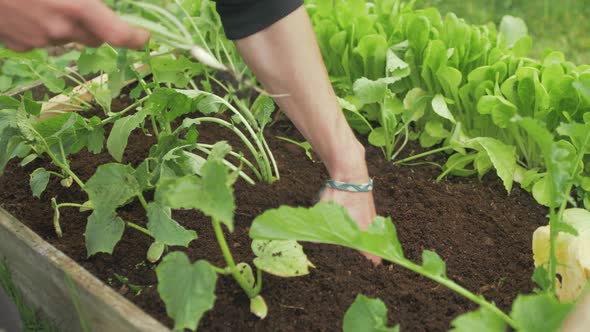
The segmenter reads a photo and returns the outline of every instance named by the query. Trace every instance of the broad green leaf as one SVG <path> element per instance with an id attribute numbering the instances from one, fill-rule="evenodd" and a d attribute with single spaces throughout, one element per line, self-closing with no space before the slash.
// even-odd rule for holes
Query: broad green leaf
<path id="1" fill-rule="evenodd" d="M 483 96 L 478 102 L 477 109 L 480 114 L 490 114 L 494 123 L 501 128 L 507 128 L 511 120 L 517 113 L 517 107 L 513 104 L 507 100 L 502 97 L 496 96 Z"/>
<path id="2" fill-rule="evenodd" d="M 363 104 L 380 103 L 384 100 L 386 93 L 387 88 L 387 84 L 383 81 L 375 81 L 365 78 L 361 78 L 356 80 L 353 86 L 353 90 L 356 98 Z"/>
<path id="3" fill-rule="evenodd" d="M 447 119 L 453 123 L 457 123 L 456 122 L 452 114 L 448 108 L 447 104 L 444 97 L 440 94 L 438 94 L 433 98 L 432 103 L 432 107 L 435 113 L 444 118 Z"/>
<path id="4" fill-rule="evenodd" d="M 547 270 L 544 266 L 540 266 L 536 267 L 533 274 L 532 279 L 542 290 L 548 290 L 551 286 L 551 278 L 549 277 L 549 273 Z"/>
<path id="5" fill-rule="evenodd" d="M 357 332 L 361 331 L 366 332 L 399 332 L 400 330 L 399 325 L 392 327 L 387 327 L 387 309 L 384 303 L 379 299 L 371 299 L 359 293 L 353 303 L 345 313 L 343 324 L 343 332 Z"/>
<path id="6" fill-rule="evenodd" d="M 411 71 L 408 64 L 398 57 L 392 49 L 387 50 L 386 71 L 389 76 L 397 79 L 401 79 L 409 76 Z"/>
<path id="7" fill-rule="evenodd" d="M 203 166 L 201 170 L 202 177 L 192 175 L 176 178 L 162 180 L 158 185 L 156 191 L 156 201 L 171 208 L 197 209 L 201 211 L 206 215 L 225 223 L 229 230 L 233 232 L 233 218 L 235 206 L 231 180 L 227 169 L 220 160 L 208 160 Z"/>
<path id="8" fill-rule="evenodd" d="M 340 245 L 376 255 L 388 259 L 398 259 L 403 258 L 403 252 L 397 237 L 395 226 L 388 218 L 377 217 L 369 227 L 367 233 L 360 230 L 358 225 L 348 214 L 344 208 L 334 203 L 320 203 L 311 208 L 296 208 L 283 206 L 277 209 L 269 210 L 256 218 L 250 229 L 250 235 L 251 239 L 272 240 L 283 240 L 306 241 Z"/>
<path id="9" fill-rule="evenodd" d="M 29 91 L 22 97 L 21 101 L 22 109 L 27 112 L 27 113 L 36 117 L 38 117 L 40 114 L 42 108 L 42 104 L 34 100 L 31 91 Z"/>
<path id="10" fill-rule="evenodd" d="M 206 261 L 200 260 L 192 265 L 186 254 L 180 252 L 174 252 L 167 255 L 158 266 L 156 270 L 158 281 L 158 291 L 165 304 L 168 316 L 174 320 L 174 330 L 181 331 L 185 329 L 196 330 L 199 322 L 203 314 L 213 308 L 216 299 L 215 292 L 217 277 L 210 264 Z"/>
<path id="11" fill-rule="evenodd" d="M 87 254 L 88 257 L 100 252 L 112 254 L 114 248 L 121 238 L 125 228 L 125 222 L 114 213 L 102 212 L 95 210 L 89 217 L 86 227 L 85 234 Z"/>
<path id="12" fill-rule="evenodd" d="M 534 184 L 532 188 L 532 192 L 533 196 L 538 203 L 545 206 L 550 206 L 551 200 L 551 194 L 550 190 L 548 186 L 550 185 L 550 181 L 549 177 L 545 176 L 540 179 L 536 182 Z"/>
<path id="13" fill-rule="evenodd" d="M 251 247 L 254 253 L 257 257 L 253 261 L 256 267 L 268 273 L 281 277 L 290 277 L 306 275 L 309 273 L 309 268 L 314 266 L 307 258 L 301 245 L 294 241 L 262 240 L 253 240 Z"/>
<path id="14" fill-rule="evenodd" d="M 129 137 L 132 131 L 140 126 L 148 115 L 144 107 L 144 110 L 142 110 L 133 115 L 124 117 L 116 121 L 107 140 L 107 149 L 114 159 L 120 162 L 122 160 L 124 152 L 127 146 Z"/>
<path id="15" fill-rule="evenodd" d="M 455 318 L 451 323 L 453 327 L 449 332 L 506 332 L 506 324 L 504 320 L 493 312 L 488 309 L 482 307 L 480 309 L 463 314 Z"/>
<path id="16" fill-rule="evenodd" d="M 154 237 L 155 241 L 171 246 L 182 246 L 187 247 L 191 241 L 197 238 L 197 234 L 195 231 L 186 229 L 173 220 L 171 216 L 171 209 L 164 207 L 157 203 L 150 203 L 147 210 L 148 220 L 147 228 Z"/>
<path id="17" fill-rule="evenodd" d="M 425 17 L 421 16 L 414 16 L 409 25 L 407 29 L 407 36 L 410 47 L 414 49 L 415 54 L 422 54 L 422 52 L 426 47 L 429 41 L 430 31 L 430 24 L 429 20 Z"/>
<path id="18" fill-rule="evenodd" d="M 6 76 L 0 76 L 0 92 L 3 92 L 7 91 L 12 88 L 13 84 L 13 80 L 12 77 Z"/>
<path id="19" fill-rule="evenodd" d="M 13 128 L 7 128 L 4 130 L 0 131 L 0 175 L 2 175 L 6 166 L 11 159 L 15 157 L 15 153 L 18 147 L 21 143 L 18 130 Z"/>
<path id="20" fill-rule="evenodd" d="M 89 198 L 93 205 L 94 209 L 103 212 L 114 212 L 116 208 L 124 204 L 139 193 L 139 185 L 134 175 L 134 171 L 132 166 L 113 163 L 100 165 L 95 173 L 87 182 L 84 189 L 88 194 Z"/>
<path id="21" fill-rule="evenodd" d="M 431 137 L 439 139 L 444 138 L 450 136 L 450 132 L 444 128 L 443 123 L 437 120 L 431 120 L 426 123 L 424 128 L 425 132 L 429 134 Z"/>
<path id="22" fill-rule="evenodd" d="M 100 72 L 111 72 L 117 70 L 117 62 L 118 54 L 110 45 L 104 45 L 97 49 L 85 48 L 81 54 L 77 62 L 80 73 L 83 75 Z"/>
<path id="23" fill-rule="evenodd" d="M 432 251 L 424 250 L 422 253 L 422 266 L 425 270 L 431 274 L 442 277 L 446 278 L 446 264 L 438 254 Z"/>
<path id="24" fill-rule="evenodd" d="M 384 127 L 379 127 L 372 130 L 369 135 L 368 138 L 370 144 L 377 147 L 382 147 L 386 146 L 386 141 L 387 139 Z"/>
<path id="25" fill-rule="evenodd" d="M 158 83 L 170 83 L 178 87 L 185 88 L 190 81 L 190 78 L 204 73 L 204 69 L 203 65 L 197 62 L 192 61 L 183 55 L 178 57 L 171 56 L 167 57 L 165 56 L 153 57 L 150 59 L 150 63 L 155 79 Z"/>
<path id="26" fill-rule="evenodd" d="M 104 127 L 100 123 L 100 119 L 97 117 L 93 117 L 90 121 L 91 126 L 91 130 L 87 133 L 87 150 L 94 154 L 98 154 L 102 152 L 104 144 L 105 138 L 105 131 Z"/>
<path id="27" fill-rule="evenodd" d="M 49 182 L 50 176 L 49 172 L 43 168 L 38 168 L 31 174 L 30 179 L 30 186 L 34 197 L 40 198 L 41 195 L 45 190 Z"/>
<path id="28" fill-rule="evenodd" d="M 485 137 L 480 137 L 474 139 L 487 153 L 494 166 L 498 175 L 502 180 L 507 193 L 511 191 L 513 182 L 513 177 L 516 170 L 516 148 L 503 143 L 493 138 Z"/>
<path id="29" fill-rule="evenodd" d="M 20 103 L 18 100 L 13 97 L 8 96 L 0 95 L 0 114 L 8 109 L 15 109 L 19 107 Z M 1 114 L 0 116 L 0 123 L 2 123 Z M 2 128 L 1 125 L 0 128 Z"/>
<path id="30" fill-rule="evenodd" d="M 272 121 L 271 115 L 275 110 L 275 105 L 273 100 L 268 96 L 264 95 L 260 95 L 255 101 L 252 106 L 251 110 L 257 122 L 260 127 L 264 127 L 265 126 Z"/>
<path id="31" fill-rule="evenodd" d="M 502 20 L 500 24 L 499 31 L 504 37 L 506 41 L 506 46 L 511 49 L 520 39 L 528 35 L 528 29 L 523 19 L 513 16 L 507 15 L 502 18 Z"/>
<path id="32" fill-rule="evenodd" d="M 51 73 L 45 73 L 41 75 L 39 75 L 39 77 L 43 83 L 43 84 L 50 92 L 59 94 L 63 93 L 65 88 L 66 88 L 66 83 L 64 79 L 56 76 L 55 74 Z"/>
<path id="33" fill-rule="evenodd" d="M 551 332 L 558 331 L 569 312 L 573 309 L 574 304 L 570 303 L 560 303 L 551 293 L 543 293 L 538 295 L 519 295 L 514 302 L 512 308 L 510 315 L 519 325 L 522 332 Z"/>
<path id="34" fill-rule="evenodd" d="M 383 77 L 385 74 L 386 61 L 388 48 L 387 40 L 384 36 L 372 34 L 363 36 L 359 41 L 357 46 L 354 51 L 361 56 L 363 63 L 363 76 L 364 76 L 370 79 L 377 79 Z"/>

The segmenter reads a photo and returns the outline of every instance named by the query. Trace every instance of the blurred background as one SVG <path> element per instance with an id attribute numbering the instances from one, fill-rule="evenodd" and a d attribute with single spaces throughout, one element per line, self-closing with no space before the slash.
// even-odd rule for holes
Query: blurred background
<path id="1" fill-rule="evenodd" d="M 527 24 L 534 41 L 533 56 L 538 58 L 546 48 L 562 51 L 567 59 L 577 64 L 590 64 L 590 0 L 561 0 L 557 1 L 551 0 L 416 0 L 415 8 L 437 7 L 444 16 L 447 12 L 453 12 L 470 23 L 483 24 L 492 21 L 498 25 L 504 15 L 511 15 L 523 18 Z"/>

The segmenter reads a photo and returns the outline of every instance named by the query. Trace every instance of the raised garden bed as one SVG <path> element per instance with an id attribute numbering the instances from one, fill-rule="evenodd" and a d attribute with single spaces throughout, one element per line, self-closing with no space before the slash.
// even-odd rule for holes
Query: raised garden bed
<path id="1" fill-rule="evenodd" d="M 537 227 L 546 223 L 545 211 L 525 191 L 515 188 L 509 196 L 496 176 L 486 176 L 481 183 L 477 178 L 451 178 L 438 184 L 434 180 L 440 171 L 434 166 L 400 167 L 384 161 L 378 149 L 368 148 L 369 166 L 377 184 L 375 194 L 379 215 L 390 215 L 394 217 L 401 242 L 408 258 L 419 262 L 422 249 L 434 249 L 447 263 L 449 275 L 467 288 L 485 296 L 507 311 L 517 293 L 533 291 L 534 285 L 530 278 L 533 270 L 530 235 Z M 329 331 L 339 329 L 345 312 L 358 293 L 383 299 L 390 309 L 388 317 L 410 331 L 442 331 L 448 329 L 450 321 L 459 314 L 477 308 L 473 304 L 441 286 L 400 268 L 386 264 L 375 268 L 357 252 L 335 246 L 304 244 L 304 249 L 316 267 L 309 276 L 291 279 L 267 278 L 262 293 L 270 307 L 269 317 L 261 321 L 248 312 L 249 301 L 230 278 L 221 278 L 216 293 L 218 298 L 214 309 L 205 315 L 200 325 L 202 330 L 313 331 Z M 0 206 L 93 274 L 167 326 L 172 326 L 155 288 L 156 281 L 153 266 L 145 261 L 145 253 L 150 243 L 139 235 L 128 230 L 112 256 L 100 254 L 87 259 L 83 234 L 88 214 L 72 209 L 62 209 L 61 225 L 65 236 L 58 240 L 53 227 L 50 197 L 57 197 L 62 201 L 80 202 L 86 198 L 78 189 L 64 188 L 54 178 L 40 200 L 31 197 L 28 174 L 38 167 L 51 167 L 43 161 L 36 161 L 22 169 L 13 161 L 0 181 Z M 273 137 L 284 136 L 299 139 L 295 130 L 288 122 L 279 122 L 266 132 L 284 177 L 273 185 L 260 184 L 252 186 L 240 180 L 234 189 L 237 201 L 236 230 L 227 238 L 238 261 L 252 259 L 248 229 L 253 218 L 267 209 L 282 205 L 309 206 L 325 175 L 322 165 L 308 159 L 300 148 Z M 199 237 L 186 251 L 192 260 L 204 258 L 217 265 L 223 261 L 206 218 L 199 213 L 176 211 L 173 217 L 188 228 L 197 230 Z M 108 153 L 96 155 L 84 152 L 72 159 L 72 169 L 85 181 L 94 173 L 97 166 L 113 160 Z M 135 166 L 145 158 L 153 140 L 139 131 L 132 135 L 124 162 Z M 200 137 L 203 142 L 227 139 L 236 149 L 242 146 L 227 131 L 211 125 L 200 129 Z M 145 216 L 139 204 L 133 204 L 118 211 L 124 218 L 140 224 L 145 223 Z M 146 286 L 139 295 L 118 280 L 115 274 L 128 278 L 130 284 Z"/>

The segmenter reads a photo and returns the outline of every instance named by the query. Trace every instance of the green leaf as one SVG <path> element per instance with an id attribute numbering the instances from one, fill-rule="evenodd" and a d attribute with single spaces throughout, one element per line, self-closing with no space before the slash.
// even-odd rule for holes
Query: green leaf
<path id="1" fill-rule="evenodd" d="M 384 303 L 379 299 L 371 299 L 359 293 L 353 303 L 345 313 L 343 324 L 343 332 L 357 332 L 361 331 L 366 332 L 399 332 L 400 330 L 399 325 L 392 327 L 387 327 L 387 309 Z"/>
<path id="2" fill-rule="evenodd" d="M 113 212 L 110 213 L 94 210 L 94 212 L 89 216 L 85 232 L 87 255 L 89 257 L 100 252 L 112 254 L 114 248 L 121 238 L 125 228 L 125 222 Z"/>
<path id="3" fill-rule="evenodd" d="M 432 103 L 432 107 L 435 113 L 444 118 L 447 119 L 453 123 L 457 123 L 456 122 L 452 114 L 448 108 L 447 104 L 444 97 L 440 94 L 438 94 L 433 98 Z"/>
<path id="4" fill-rule="evenodd" d="M 105 131 L 104 127 L 100 124 L 100 119 L 97 117 L 93 117 L 90 121 L 92 127 L 91 128 L 87 135 L 87 148 L 91 153 L 96 154 L 101 153 L 104 145 L 105 137 Z"/>
<path id="5" fill-rule="evenodd" d="M 40 114 L 42 107 L 41 103 L 36 102 L 33 98 L 31 91 L 27 91 L 24 96 L 23 96 L 21 101 L 22 109 L 26 111 L 27 113 L 36 117 L 38 117 Z"/>
<path id="6" fill-rule="evenodd" d="M 379 127 L 372 130 L 369 135 L 368 138 L 370 144 L 377 147 L 382 147 L 386 146 L 386 141 L 387 139 L 385 129 L 384 127 Z"/>
<path id="7" fill-rule="evenodd" d="M 296 208 L 283 206 L 277 209 L 269 210 L 256 218 L 250 229 L 250 235 L 251 239 L 274 240 L 283 240 L 306 241 L 340 245 L 379 256 L 386 259 L 398 259 L 403 258 L 403 252 L 399 242 L 394 224 L 387 218 L 377 217 L 369 227 L 368 232 L 363 232 L 342 206 L 332 202 L 326 203 L 322 202 L 311 208 Z"/>
<path id="8" fill-rule="evenodd" d="M 226 224 L 229 230 L 233 232 L 233 218 L 235 206 L 230 176 L 227 169 L 220 160 L 208 160 L 203 166 L 201 170 L 202 177 L 191 175 L 178 178 L 161 180 L 156 190 L 156 201 L 163 205 L 172 208 L 198 209 L 208 216 L 217 219 Z"/>
<path id="9" fill-rule="evenodd" d="M 548 290 L 551 286 L 551 279 L 547 270 L 543 265 L 536 267 L 533 274 L 532 279 L 542 290 Z"/>
<path id="10" fill-rule="evenodd" d="M 387 51 L 386 70 L 388 77 L 392 77 L 398 79 L 398 80 L 409 76 L 411 72 L 409 65 L 397 56 L 393 50 L 390 49 Z"/>
<path id="11" fill-rule="evenodd" d="M 140 111 L 133 115 L 121 118 L 115 122 L 107 141 L 107 149 L 114 159 L 120 162 L 122 159 L 123 155 L 128 143 L 129 136 L 133 130 L 139 127 L 145 120 L 148 114 L 145 110 Z"/>
<path id="12" fill-rule="evenodd" d="M 388 44 L 385 36 L 381 35 L 372 34 L 363 36 L 359 41 L 357 46 L 354 51 L 361 56 L 363 64 L 363 76 L 364 76 L 370 79 L 377 79 L 383 77 L 385 73 L 386 61 L 388 48 Z"/>
<path id="13" fill-rule="evenodd" d="M 30 179 L 30 186 L 34 197 L 40 198 L 41 195 L 45 190 L 49 182 L 50 176 L 49 172 L 43 168 L 38 168 L 31 174 Z"/>
<path id="14" fill-rule="evenodd" d="M 513 16 L 507 15 L 502 18 L 502 20 L 500 24 L 499 31 L 505 38 L 507 47 L 511 48 L 522 38 L 528 35 L 528 29 L 523 19 Z"/>
<path id="15" fill-rule="evenodd" d="M 177 58 L 173 56 L 165 57 L 167 56 L 152 57 L 150 60 L 150 64 L 156 81 L 161 84 L 164 83 L 170 83 L 178 87 L 185 88 L 190 81 L 190 78 L 204 73 L 204 68 L 202 64 L 190 60 L 182 54 Z"/>
<path id="16" fill-rule="evenodd" d="M 522 332 L 551 332 L 558 331 L 568 314 L 573 308 L 575 304 L 571 303 L 560 303 L 550 292 L 537 295 L 519 295 L 514 302 L 512 308 L 510 315 L 519 325 Z"/>
<path id="17" fill-rule="evenodd" d="M 503 318 L 486 308 L 481 307 L 480 309 L 463 314 L 455 318 L 451 323 L 453 327 L 449 332 L 505 332 L 507 327 Z"/>
<path id="18" fill-rule="evenodd" d="M 498 175 L 502 180 L 507 193 L 511 191 L 513 183 L 513 177 L 516 170 L 516 148 L 503 143 L 493 138 L 485 137 L 480 137 L 474 139 L 487 153 L 494 166 Z"/>
<path id="19" fill-rule="evenodd" d="M 158 281 L 158 291 L 166 306 L 166 310 L 169 317 L 175 321 L 174 330 L 181 331 L 185 329 L 196 330 L 199 322 L 203 314 L 213 308 L 216 299 L 215 291 L 217 276 L 208 262 L 201 259 L 192 265 L 186 254 L 179 252 L 173 252 L 166 256 L 156 269 Z"/>
<path id="20" fill-rule="evenodd" d="M 50 92 L 59 94 L 63 93 L 65 88 L 66 88 L 66 83 L 64 79 L 59 77 L 58 77 L 53 73 L 47 72 L 49 73 L 44 73 L 39 76 L 39 77 L 45 86 Z"/>
<path id="21" fill-rule="evenodd" d="M 80 73 L 83 75 L 100 72 L 114 72 L 117 68 L 117 63 L 118 53 L 110 46 L 104 45 L 97 49 L 85 48 L 82 52 L 77 62 Z"/>
<path id="22" fill-rule="evenodd" d="M 95 210 L 102 212 L 114 212 L 116 208 L 123 205 L 129 200 L 138 194 L 139 190 L 139 185 L 134 175 L 134 171 L 132 166 L 112 163 L 99 166 L 96 172 L 87 182 L 84 189 L 88 194 L 90 200 Z"/>
<path id="23" fill-rule="evenodd" d="M 256 267 L 270 274 L 281 277 L 292 277 L 306 275 L 309 273 L 309 268 L 314 266 L 307 258 L 303 250 L 302 246 L 295 241 L 258 240 L 253 240 L 251 247 L 254 253 L 257 257 L 253 261 Z"/>
<path id="24" fill-rule="evenodd" d="M 533 196 L 538 203 L 545 206 L 550 206 L 551 201 L 552 201 L 550 189 L 549 190 L 550 182 L 550 178 L 547 176 L 540 178 L 537 182 L 535 182 L 532 188 L 532 192 Z"/>
<path id="25" fill-rule="evenodd" d="M 387 84 L 383 81 L 374 81 L 363 77 L 355 81 L 353 86 L 353 90 L 356 98 L 363 104 L 380 103 L 384 100 L 387 88 Z"/>
<path id="26" fill-rule="evenodd" d="M 149 203 L 147 212 L 149 220 L 147 226 L 149 231 L 154 237 L 156 241 L 171 246 L 181 246 L 188 247 L 188 246 L 192 240 L 197 239 L 197 233 L 192 230 L 187 230 L 172 219 L 170 209 L 164 207 L 157 203 Z"/>
<path id="27" fill-rule="evenodd" d="M 7 91 L 12 88 L 13 84 L 13 80 L 12 77 L 6 76 L 0 76 L 0 92 L 3 92 Z"/>
<path id="28" fill-rule="evenodd" d="M 0 114 L 6 110 L 9 109 L 15 109 L 19 107 L 20 103 L 18 100 L 12 97 L 8 96 L 0 95 Z M 1 116 L 0 115 L 0 125 L 2 122 Z"/>
<path id="29" fill-rule="evenodd" d="M 260 95 L 254 102 L 252 106 L 252 112 L 256 120 L 260 127 L 263 127 L 272 121 L 271 115 L 275 110 L 275 105 L 273 99 L 266 95 Z"/>
<path id="30" fill-rule="evenodd" d="M 446 278 L 446 264 L 438 254 L 432 251 L 425 250 L 422 253 L 422 266 L 425 270 L 431 274 L 445 278 Z"/>

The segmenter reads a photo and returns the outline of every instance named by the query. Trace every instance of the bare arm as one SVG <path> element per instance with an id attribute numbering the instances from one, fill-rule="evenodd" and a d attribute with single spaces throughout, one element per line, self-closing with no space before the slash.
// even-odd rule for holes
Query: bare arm
<path id="1" fill-rule="evenodd" d="M 0 0 L 0 39 L 7 47 L 17 51 L 26 51 L 31 49 L 72 42 L 79 42 L 91 46 L 98 46 L 104 42 L 116 47 L 141 48 L 149 38 L 149 32 L 132 27 L 121 19 L 100 0 Z"/>
<path id="2" fill-rule="evenodd" d="M 289 94 L 275 99 L 278 104 L 309 142 L 325 164 L 332 179 L 343 182 L 356 183 L 366 183 L 369 178 L 365 157 L 364 147 L 359 143 L 349 126 L 340 108 L 334 91 L 330 83 L 310 21 L 304 7 L 301 7 L 268 28 L 235 42 L 243 58 L 268 91 L 273 94 Z M 364 230 L 376 216 L 372 193 L 351 193 L 328 189 L 323 192 L 322 200 L 336 202 L 344 206 Z M 378 262 L 378 258 L 370 257 L 374 262 Z"/>

